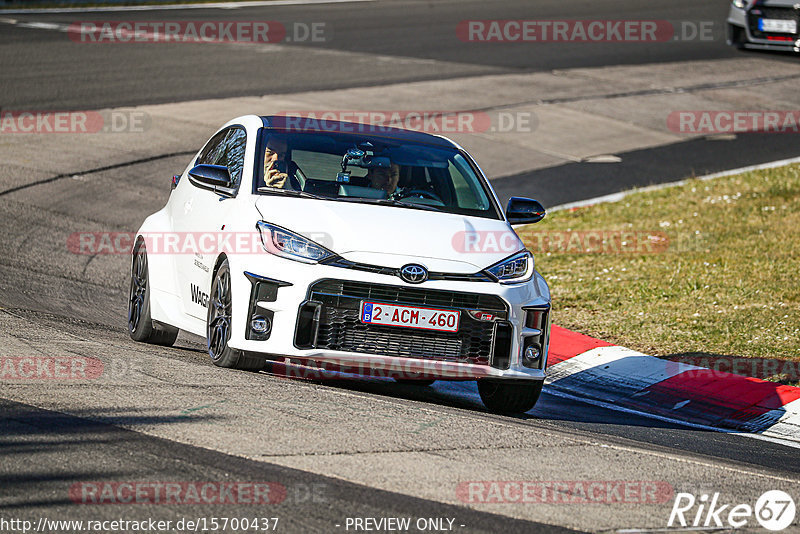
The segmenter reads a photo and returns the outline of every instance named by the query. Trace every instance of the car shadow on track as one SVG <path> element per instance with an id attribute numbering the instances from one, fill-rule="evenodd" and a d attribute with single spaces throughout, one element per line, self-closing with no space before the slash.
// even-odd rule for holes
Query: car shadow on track
<path id="1" fill-rule="evenodd" d="M 288 371 L 287 367 L 275 361 L 269 361 L 259 374 L 265 377 L 274 377 L 286 380 L 295 380 L 299 383 L 310 383 L 367 395 L 374 395 L 462 410 L 494 419 L 534 424 L 538 421 L 547 421 L 608 427 L 619 426 L 661 429 L 686 429 L 687 425 L 647 416 L 648 411 L 638 414 L 613 409 L 607 406 L 600 406 L 590 400 L 582 401 L 580 397 L 574 394 L 567 398 L 546 385 L 536 406 L 525 414 L 494 414 L 489 412 L 481 401 L 475 381 L 453 381 L 439 380 L 431 385 L 412 380 L 400 383 L 391 378 L 348 375 L 331 373 L 322 379 L 318 373 L 294 372 Z M 164 351 L 164 357 L 214 367 L 205 350 L 194 336 L 187 336 L 186 341 Z M 225 369 L 217 369 L 219 373 L 231 372 Z"/>
<path id="2" fill-rule="evenodd" d="M 478 393 L 475 381 L 450 381 L 440 380 L 431 385 L 411 380 L 407 382 L 399 383 L 390 378 L 376 377 L 348 377 L 346 378 L 328 378 L 322 379 L 290 378 L 302 382 L 307 382 L 369 395 L 375 395 L 425 403 L 483 414 L 488 417 L 518 422 L 555 421 L 596 424 L 638 426 L 653 428 L 664 428 L 683 429 L 687 427 L 676 423 L 620 412 L 586 403 L 576 399 L 568 399 L 551 394 L 546 385 L 536 406 L 525 414 L 492 414 L 484 406 Z M 274 368 L 269 364 L 263 374 L 287 379 L 287 375 L 281 366 Z"/>

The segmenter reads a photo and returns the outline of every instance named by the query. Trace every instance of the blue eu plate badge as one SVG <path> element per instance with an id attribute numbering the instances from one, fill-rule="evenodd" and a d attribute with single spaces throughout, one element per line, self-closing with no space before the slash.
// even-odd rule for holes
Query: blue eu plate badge
<path id="1" fill-rule="evenodd" d="M 372 311 L 373 305 L 374 304 L 366 302 L 368 303 L 364 303 L 362 311 L 362 321 L 365 322 L 371 322 L 372 318 Z"/>

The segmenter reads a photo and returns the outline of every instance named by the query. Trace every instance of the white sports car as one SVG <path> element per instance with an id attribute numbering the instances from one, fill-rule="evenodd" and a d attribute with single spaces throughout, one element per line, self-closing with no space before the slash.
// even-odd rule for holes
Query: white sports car
<path id="1" fill-rule="evenodd" d="M 135 341 L 171 345 L 180 329 L 206 337 L 212 363 L 222 367 L 261 370 L 266 364 L 361 374 L 377 369 L 398 380 L 427 384 L 437 380 L 477 380 L 480 397 L 491 411 L 511 413 L 532 409 L 542 389 L 548 352 L 550 291 L 511 225 L 538 222 L 546 213 L 538 201 L 512 197 L 504 214 L 486 177 L 466 151 L 449 139 L 424 133 L 341 122 L 301 125 L 291 118 L 244 116 L 226 123 L 193 158 L 182 175 L 174 177 L 167 206 L 147 218 L 139 230 L 133 251 L 129 307 L 129 333 Z"/>

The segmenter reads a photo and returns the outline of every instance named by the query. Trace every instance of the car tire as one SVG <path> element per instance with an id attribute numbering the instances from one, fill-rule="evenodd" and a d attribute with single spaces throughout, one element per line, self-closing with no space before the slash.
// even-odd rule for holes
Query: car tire
<path id="1" fill-rule="evenodd" d="M 436 381 L 433 379 L 423 379 L 401 378 L 396 378 L 394 379 L 398 384 L 410 385 L 414 385 L 422 387 L 426 387 L 431 385 Z"/>
<path id="2" fill-rule="evenodd" d="M 178 329 L 152 320 L 150 312 L 150 297 L 149 270 L 145 242 L 139 238 L 132 253 L 131 278 L 128 307 L 128 330 L 131 338 L 135 341 L 167 346 L 173 345 L 178 335 Z"/>
<path id="3" fill-rule="evenodd" d="M 490 412 L 496 413 L 513 414 L 525 413 L 534 407 L 542 391 L 543 381 L 518 381 L 483 379 L 479 379 L 477 384 L 480 396 L 484 404 Z"/>
<path id="4" fill-rule="evenodd" d="M 232 308 L 231 275 L 227 259 L 225 259 L 218 268 L 213 279 L 208 306 L 207 321 L 207 344 L 209 355 L 213 364 L 220 367 L 254 371 L 258 371 L 264 368 L 266 364 L 266 359 L 262 357 L 249 355 L 243 351 L 231 348 L 228 344 L 232 330 Z"/>

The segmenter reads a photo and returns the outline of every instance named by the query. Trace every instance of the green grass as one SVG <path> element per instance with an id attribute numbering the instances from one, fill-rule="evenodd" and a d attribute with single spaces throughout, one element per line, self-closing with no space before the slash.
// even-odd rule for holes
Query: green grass
<path id="1" fill-rule="evenodd" d="M 555 324 L 653 355 L 666 356 L 696 352 L 735 356 L 800 360 L 800 166 L 796 165 L 705 181 L 693 180 L 684 185 L 648 192 L 635 192 L 621 201 L 548 214 L 542 222 L 525 228 L 520 234 L 535 253 L 539 242 L 523 235 L 527 232 L 576 231 L 637 231 L 659 236 L 665 234 L 670 244 L 655 253 L 571 253 L 550 249 L 536 253 L 536 266 L 550 284 L 553 300 L 553 319 Z"/>

